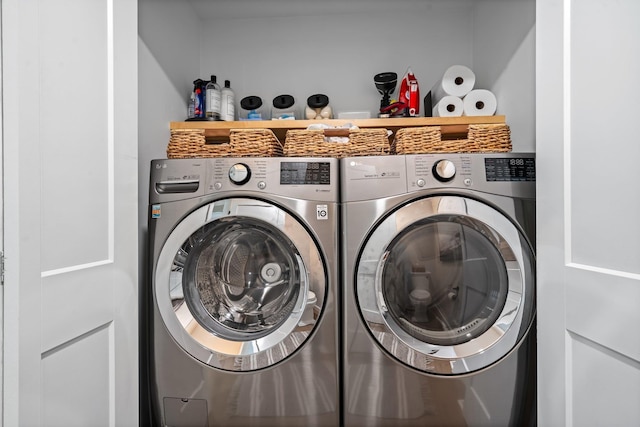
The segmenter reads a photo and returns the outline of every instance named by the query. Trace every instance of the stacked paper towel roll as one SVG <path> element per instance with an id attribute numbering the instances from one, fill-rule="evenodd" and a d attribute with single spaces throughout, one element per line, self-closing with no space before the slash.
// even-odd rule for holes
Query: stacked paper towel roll
<path id="1" fill-rule="evenodd" d="M 463 99 L 463 114 L 467 116 L 490 116 L 495 114 L 497 106 L 497 101 L 495 96 L 491 91 L 483 89 L 473 89 Z"/>
<path id="2" fill-rule="evenodd" d="M 487 90 L 483 89 L 474 89 L 475 83 L 475 74 L 470 68 L 460 65 L 453 65 L 447 69 L 439 81 L 431 88 L 431 94 L 433 109 L 432 114 L 434 117 L 457 116 L 476 116 L 493 115 L 496 111 L 497 103 L 494 94 Z"/>
<path id="3" fill-rule="evenodd" d="M 433 110 L 433 117 L 454 117 L 461 116 L 463 113 L 464 104 L 463 106 L 463 100 L 456 96 L 448 95 L 443 97 L 434 105 Z"/>
<path id="4" fill-rule="evenodd" d="M 435 100 L 439 100 L 445 96 L 449 95 L 451 96 L 464 97 L 468 92 L 472 90 L 475 84 L 475 74 L 470 68 L 460 65 L 453 65 L 447 69 L 440 80 L 436 83 L 432 89 L 432 96 Z"/>

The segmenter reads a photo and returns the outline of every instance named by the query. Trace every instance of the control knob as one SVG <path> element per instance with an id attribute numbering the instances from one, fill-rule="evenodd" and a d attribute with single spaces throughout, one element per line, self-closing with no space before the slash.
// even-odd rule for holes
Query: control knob
<path id="1" fill-rule="evenodd" d="M 251 172 L 249 168 L 246 164 L 241 163 L 237 163 L 232 166 L 229 170 L 228 176 L 229 176 L 230 181 L 237 185 L 242 185 L 248 182 L 251 176 Z"/>
<path id="2" fill-rule="evenodd" d="M 443 159 L 435 163 L 432 170 L 434 177 L 438 180 L 442 182 L 446 182 L 451 181 L 454 177 L 456 173 L 456 168 L 453 162 L 449 160 Z"/>

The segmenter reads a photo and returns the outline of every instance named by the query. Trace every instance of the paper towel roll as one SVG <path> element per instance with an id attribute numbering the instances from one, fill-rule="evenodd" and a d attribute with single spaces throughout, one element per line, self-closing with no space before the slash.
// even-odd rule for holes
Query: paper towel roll
<path id="1" fill-rule="evenodd" d="M 463 115 L 463 100 L 456 96 L 444 96 L 433 108 L 433 117 L 458 117 Z"/>
<path id="2" fill-rule="evenodd" d="M 445 72 L 442 77 L 431 89 L 433 101 L 433 106 L 437 103 L 445 96 L 454 96 L 463 97 L 472 90 L 475 84 L 475 75 L 472 70 L 465 66 L 459 65 L 455 65 L 448 68 Z"/>
<path id="3" fill-rule="evenodd" d="M 491 91 L 483 89 L 476 89 L 469 92 L 463 99 L 464 108 L 463 109 L 463 115 L 470 116 L 490 116 L 495 114 L 497 106 L 497 101 L 495 96 Z"/>

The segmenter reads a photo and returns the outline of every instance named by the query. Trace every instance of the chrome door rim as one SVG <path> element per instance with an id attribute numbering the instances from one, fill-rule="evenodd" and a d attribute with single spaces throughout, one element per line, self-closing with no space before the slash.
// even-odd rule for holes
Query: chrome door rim
<path id="1" fill-rule="evenodd" d="M 369 331 L 379 345 L 390 354 L 409 366 L 426 372 L 448 375 L 463 374 L 484 368 L 498 361 L 513 349 L 528 329 L 532 320 L 534 308 L 533 269 L 534 258 L 530 248 L 515 225 L 500 212 L 485 204 L 469 198 L 460 196 L 438 196 L 416 200 L 399 208 L 380 222 L 369 235 L 356 264 L 356 300 L 362 316 Z M 417 339 L 406 332 L 389 312 L 383 296 L 381 274 L 388 253 L 387 249 L 392 240 L 410 225 L 435 215 L 454 215 L 483 224 L 507 243 L 508 249 L 516 256 L 514 261 L 505 261 L 508 279 L 508 291 L 504 306 L 496 322 L 479 336 L 465 343 L 454 345 L 435 345 Z"/>
<path id="2" fill-rule="evenodd" d="M 154 298 L 165 326 L 172 337 L 190 355 L 204 363 L 217 368 L 228 369 L 230 364 L 222 362 L 230 358 L 234 359 L 232 370 L 245 370 L 244 366 L 256 366 L 250 359 L 264 352 L 280 347 L 281 351 L 273 351 L 269 356 L 269 365 L 273 365 L 286 358 L 305 342 L 298 337 L 292 337 L 293 333 L 302 317 L 311 285 L 306 266 L 311 264 L 311 257 L 321 259 L 317 246 L 307 230 L 292 215 L 272 204 L 252 199 L 234 198 L 212 202 L 197 209 L 181 220 L 167 238 L 160 252 L 154 274 Z M 269 226 L 279 230 L 289 238 L 298 252 L 295 256 L 300 270 L 300 288 L 290 315 L 268 334 L 255 339 L 235 340 L 226 339 L 213 333 L 199 323 L 189 309 L 184 300 L 179 307 L 174 308 L 171 298 L 171 267 L 185 240 L 205 224 L 225 218 L 238 216 L 241 209 L 241 216 L 262 221 Z M 317 305 L 324 306 L 324 301 L 319 301 Z M 314 286 L 326 287 L 326 283 L 320 284 Z"/>

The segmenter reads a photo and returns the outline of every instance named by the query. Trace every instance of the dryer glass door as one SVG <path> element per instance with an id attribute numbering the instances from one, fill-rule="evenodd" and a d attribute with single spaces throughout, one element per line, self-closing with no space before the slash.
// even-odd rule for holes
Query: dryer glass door
<path id="1" fill-rule="evenodd" d="M 306 340 L 318 319 L 318 311 L 314 307 L 323 307 L 326 284 L 326 273 L 318 247 L 312 237 L 296 218 L 278 207 L 262 201 L 238 198 L 216 201 L 193 212 L 183 219 L 169 236 L 160 253 L 155 274 L 155 299 L 164 322 L 172 336 L 190 355 L 211 366 L 229 370 L 242 371 L 259 369 L 279 362 L 297 350 Z M 316 315 L 302 317 L 306 310 L 313 310 Z M 315 302 L 313 307 L 307 307 L 307 302 Z"/>
<path id="2" fill-rule="evenodd" d="M 357 266 L 356 289 L 358 303 L 372 335 L 386 351 L 412 367 L 439 374 L 461 374 L 486 367 L 503 357 L 516 346 L 530 326 L 534 315 L 534 258 L 529 244 L 514 224 L 501 213 L 487 205 L 471 199 L 455 196 L 425 198 L 405 205 L 384 219 L 371 234 L 362 252 Z"/>
<path id="3" fill-rule="evenodd" d="M 507 272 L 504 259 L 489 235 L 482 232 L 485 228 L 481 223 L 471 224 L 472 219 L 438 215 L 415 223 L 405 229 L 388 246 L 380 279 L 382 295 L 390 315 L 404 331 L 422 341 L 445 346 L 461 344 L 479 337 L 493 325 L 504 307 L 508 290 Z"/>

